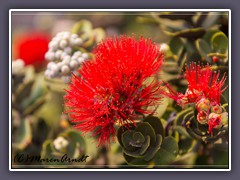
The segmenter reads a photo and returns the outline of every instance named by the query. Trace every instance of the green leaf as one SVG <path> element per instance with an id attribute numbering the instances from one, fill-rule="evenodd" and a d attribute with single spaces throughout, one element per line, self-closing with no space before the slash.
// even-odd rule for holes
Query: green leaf
<path id="1" fill-rule="evenodd" d="M 30 96 L 34 82 L 35 81 L 30 81 L 25 83 L 24 83 L 20 85 L 16 91 L 15 95 L 16 99 L 16 102 L 21 103 L 22 103 L 23 100 Z"/>
<path id="2" fill-rule="evenodd" d="M 182 138 L 184 139 L 180 139 L 178 144 L 179 148 L 179 154 L 181 155 L 189 152 L 192 148 L 194 144 L 194 140 L 190 138 Z"/>
<path id="3" fill-rule="evenodd" d="M 135 158 L 124 153 L 123 154 L 123 155 L 127 163 L 127 164 L 132 165 L 146 165 L 149 163 L 146 161 L 142 158 Z"/>
<path id="4" fill-rule="evenodd" d="M 139 154 L 142 155 L 146 152 L 150 145 L 150 137 L 148 136 L 147 135 L 146 139 L 141 148 L 139 151 Z"/>
<path id="5" fill-rule="evenodd" d="M 166 34 L 170 36 L 176 37 L 191 38 L 198 38 L 204 35 L 205 31 L 204 29 L 200 27 L 201 28 L 196 28 L 186 29 L 173 33 L 165 31 Z"/>
<path id="6" fill-rule="evenodd" d="M 122 139 L 122 134 L 127 131 L 130 130 L 134 130 L 135 128 L 136 127 L 132 124 L 129 124 L 129 128 L 123 127 L 125 126 L 120 126 L 117 131 L 117 136 L 118 142 L 119 142 L 121 146 L 123 146 Z"/>
<path id="7" fill-rule="evenodd" d="M 177 114 L 177 115 L 174 121 L 175 125 L 180 125 L 181 127 L 183 119 L 186 114 L 194 110 L 192 109 L 194 108 L 190 107 L 186 109 L 185 109 Z"/>
<path id="8" fill-rule="evenodd" d="M 129 150 L 132 150 L 134 148 L 131 144 L 131 141 L 133 141 L 133 137 L 134 131 L 132 130 L 127 130 L 129 131 L 125 131 L 122 135 L 121 140 L 124 147 L 125 148 Z"/>
<path id="9" fill-rule="evenodd" d="M 139 132 L 135 132 L 133 135 L 133 140 L 140 143 L 143 143 L 145 140 L 144 136 Z"/>
<path id="10" fill-rule="evenodd" d="M 177 143 L 173 137 L 169 136 L 167 137 L 166 137 L 162 143 L 161 148 L 162 148 L 171 153 L 175 156 L 177 155 L 178 151 L 178 147 Z"/>
<path id="11" fill-rule="evenodd" d="M 211 39 L 213 35 L 214 34 L 218 32 L 222 32 L 217 29 L 210 29 L 212 30 L 207 30 L 202 38 L 204 40 L 209 44 L 211 44 Z"/>
<path id="12" fill-rule="evenodd" d="M 197 52 L 193 52 L 191 53 L 190 53 L 187 55 L 185 63 L 189 64 L 193 62 L 199 63 L 200 62 L 201 63 L 202 62 L 202 58 L 200 54 Z"/>
<path id="13" fill-rule="evenodd" d="M 161 103 L 162 104 L 158 105 L 153 115 L 159 118 L 161 118 L 165 112 L 168 106 L 169 102 L 169 98 L 162 98 Z"/>
<path id="14" fill-rule="evenodd" d="M 184 47 L 184 44 L 182 40 L 178 37 L 174 37 L 170 40 L 169 44 L 170 50 L 171 50 L 173 54 L 178 55 Z"/>
<path id="15" fill-rule="evenodd" d="M 223 54 L 216 52 L 218 53 L 211 53 L 207 54 L 207 57 L 211 57 L 216 56 L 221 59 L 223 59 L 229 57 L 225 54 Z"/>
<path id="16" fill-rule="evenodd" d="M 228 111 L 229 106 L 228 103 L 226 103 L 222 105 L 222 109 L 223 108 L 226 110 L 224 111 Z"/>
<path id="17" fill-rule="evenodd" d="M 170 58 L 169 60 L 163 63 L 163 71 L 170 74 L 174 74 L 179 75 L 179 69 L 178 64 L 176 60 L 174 60 L 171 62 Z M 161 72 L 160 79 L 161 77 L 162 76 L 163 76 Z"/>
<path id="18" fill-rule="evenodd" d="M 43 144 L 41 154 L 41 158 L 42 160 L 46 159 L 44 160 L 59 159 L 60 157 L 59 155 L 59 157 L 54 155 L 54 148 L 51 140 L 46 140 Z M 61 164 L 61 165 L 65 165 L 68 163 L 64 163 L 55 161 L 56 162 L 52 161 L 53 162 L 49 161 L 48 162 L 46 161 L 42 161 L 42 164 L 49 166 L 47 167 Z"/>
<path id="19" fill-rule="evenodd" d="M 41 144 L 47 139 L 48 133 L 50 129 L 49 128 L 43 119 L 35 119 L 35 121 L 33 121 L 32 132 L 35 132 L 31 135 L 34 137 L 32 137 L 34 142 L 37 141 Z"/>
<path id="20" fill-rule="evenodd" d="M 144 160 L 149 161 L 153 158 L 160 148 L 162 141 L 162 136 L 158 134 L 157 135 L 157 142 L 155 147 L 151 147 L 148 149 L 147 150 L 146 154 L 144 156 Z"/>
<path id="21" fill-rule="evenodd" d="M 96 42 L 97 43 L 101 42 L 106 36 L 106 34 L 104 30 L 105 29 L 99 28 L 97 28 L 93 30 L 93 35 Z"/>
<path id="22" fill-rule="evenodd" d="M 153 116 L 149 116 L 145 118 L 143 122 L 147 122 L 148 123 L 153 127 L 155 134 L 160 134 L 162 137 L 163 140 L 165 136 L 165 132 L 161 121 L 159 118 Z"/>
<path id="23" fill-rule="evenodd" d="M 212 45 L 214 50 L 218 52 L 223 54 L 227 52 L 228 48 L 228 39 L 226 35 L 222 32 L 217 32 L 219 33 L 215 33 L 212 37 L 211 39 Z"/>
<path id="24" fill-rule="evenodd" d="M 46 97 L 41 97 L 37 99 L 32 105 L 27 107 L 24 111 L 24 113 L 23 111 L 24 116 L 33 114 L 33 113 L 39 109 L 46 101 Z"/>
<path id="25" fill-rule="evenodd" d="M 145 122 L 142 123 L 138 126 L 136 127 L 135 131 L 138 131 L 142 133 L 144 137 L 145 136 L 146 138 L 146 136 L 150 136 L 150 146 L 154 146 L 156 143 L 156 135 L 153 128 L 152 127 L 149 123 Z"/>
<path id="26" fill-rule="evenodd" d="M 199 52 L 203 57 L 207 58 L 207 54 L 211 53 L 211 48 L 209 44 L 204 40 L 202 39 L 198 39 L 196 42 L 196 46 Z"/>
<path id="27" fill-rule="evenodd" d="M 123 149 L 123 151 L 126 155 L 136 158 L 141 158 L 144 156 L 140 155 L 139 150 L 135 151 L 127 150 L 128 149 Z"/>
<path id="28" fill-rule="evenodd" d="M 35 112 L 35 115 L 36 117 L 44 119 L 47 125 L 53 130 L 57 130 L 59 126 L 59 122 L 61 118 L 61 115 L 63 111 L 63 103 L 64 105 L 63 98 L 64 94 L 62 93 L 60 93 L 49 91 L 49 94 L 47 94 L 47 99 L 45 103 L 43 104 L 39 110 Z"/>
<path id="29" fill-rule="evenodd" d="M 176 126 L 173 126 L 173 130 L 176 131 L 181 135 L 186 137 L 190 137 L 186 130 L 183 126 L 178 125 L 174 125 Z"/>
<path id="30" fill-rule="evenodd" d="M 174 161 L 177 155 L 178 151 L 178 145 L 174 138 L 170 136 L 169 136 L 165 138 L 161 146 L 160 150 L 159 150 L 154 158 L 156 165 L 166 165 Z"/>
<path id="31" fill-rule="evenodd" d="M 73 147 L 75 148 L 71 149 L 71 152 L 69 152 L 69 154 L 72 158 L 73 157 L 77 149 L 78 150 L 79 150 L 80 155 L 81 155 L 85 154 L 86 150 L 86 144 L 84 139 L 80 134 L 80 133 L 73 130 L 71 130 L 67 132 L 67 136 L 70 140 L 69 139 L 70 144 L 72 144 L 75 146 Z"/>
<path id="32" fill-rule="evenodd" d="M 84 32 L 88 32 L 92 30 L 92 25 L 90 21 L 86 20 L 82 20 L 80 21 L 74 25 L 72 29 L 72 33 L 76 34 L 80 34 Z"/>
<path id="33" fill-rule="evenodd" d="M 13 147 L 20 150 L 23 150 L 31 143 L 32 139 L 32 132 L 30 124 L 30 120 L 27 118 L 26 118 L 22 120 L 20 126 L 15 135 L 16 139 L 13 143 Z"/>

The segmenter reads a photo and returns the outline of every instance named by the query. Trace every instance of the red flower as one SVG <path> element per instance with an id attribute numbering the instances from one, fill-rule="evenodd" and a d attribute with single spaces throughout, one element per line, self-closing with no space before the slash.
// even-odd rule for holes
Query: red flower
<path id="1" fill-rule="evenodd" d="M 219 80 L 220 72 L 221 71 L 215 72 L 211 70 L 209 65 L 205 66 L 207 67 L 202 67 L 199 65 L 194 64 L 196 63 L 192 63 L 189 68 L 188 66 L 186 69 L 186 78 L 189 83 L 188 89 L 192 92 L 196 91 L 204 96 L 212 102 L 217 102 L 215 103 L 220 104 L 220 98 L 223 91 L 228 87 L 223 88 L 226 78 L 225 73 L 221 80 Z"/>
<path id="2" fill-rule="evenodd" d="M 30 33 L 23 35 L 16 40 L 16 54 L 17 58 L 22 59 L 25 63 L 25 65 L 37 65 L 37 66 L 44 62 L 45 58 L 45 54 L 48 50 L 48 44 L 50 40 L 49 36 L 47 34 L 38 32 L 30 32 Z"/>
<path id="3" fill-rule="evenodd" d="M 99 137 L 98 144 L 109 144 L 112 136 L 113 141 L 116 133 L 114 125 L 119 124 L 128 127 L 129 123 L 134 123 L 134 121 L 139 115 L 153 113 L 145 108 L 149 106 L 156 105 L 159 101 L 161 93 L 160 83 L 155 81 L 149 84 L 145 84 L 145 80 L 149 77 L 156 74 L 162 64 L 163 58 L 163 53 L 159 52 L 160 47 L 156 46 L 151 40 L 142 38 L 137 40 L 133 37 L 122 36 L 119 38 L 110 38 L 99 44 L 94 51 L 95 59 L 84 63 L 82 67 L 79 71 L 80 77 L 73 75 L 71 83 L 65 97 L 65 104 L 68 109 L 67 111 L 72 119 L 72 122 L 79 123 L 74 126 L 84 132 L 93 132 L 93 136 Z"/>
<path id="4" fill-rule="evenodd" d="M 212 133 L 212 129 L 220 125 L 221 125 L 221 120 L 222 122 L 221 115 L 213 113 L 212 112 L 209 116 L 208 124 L 209 128 L 209 133 Z"/>
<path id="5" fill-rule="evenodd" d="M 219 81 L 220 73 L 221 72 L 215 72 L 211 69 L 209 65 L 203 66 L 198 65 L 195 63 L 191 63 L 189 67 L 186 67 L 186 72 L 185 76 L 187 81 L 188 81 L 188 88 L 185 94 L 180 94 L 173 90 L 170 86 L 166 84 L 169 90 L 169 92 L 164 94 L 171 98 L 175 100 L 182 106 L 189 103 L 194 103 L 198 102 L 201 98 L 205 98 L 210 100 L 212 104 L 213 103 L 220 104 L 220 99 L 221 95 L 225 90 L 228 87 L 223 87 L 226 80 L 226 77 L 224 73 L 223 77 Z"/>

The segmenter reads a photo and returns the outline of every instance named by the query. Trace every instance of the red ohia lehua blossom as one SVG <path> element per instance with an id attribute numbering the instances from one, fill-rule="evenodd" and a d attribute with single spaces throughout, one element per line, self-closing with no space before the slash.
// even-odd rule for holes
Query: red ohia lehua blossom
<path id="1" fill-rule="evenodd" d="M 149 39 L 140 38 L 138 41 L 135 37 L 120 36 L 115 38 L 108 38 L 97 46 L 93 52 L 95 58 L 94 59 L 84 63 L 82 67 L 79 71 L 80 77 L 73 75 L 69 88 L 65 97 L 65 104 L 68 112 L 73 122 L 76 123 L 75 127 L 84 133 L 88 132 L 92 132 L 94 136 L 98 136 L 98 145 L 109 145 L 111 137 L 113 141 L 116 134 L 116 131 L 114 125 L 119 124 L 128 127 L 130 123 L 136 124 L 133 121 L 141 114 L 148 114 L 153 113 L 145 108 L 158 104 L 160 99 L 161 93 L 160 82 L 154 81 L 149 84 L 145 83 L 146 79 L 149 77 L 157 74 L 162 63 L 163 59 L 163 53 L 159 51 L 160 48 Z"/>
<path id="2" fill-rule="evenodd" d="M 191 63 L 190 65 L 186 67 L 185 77 L 188 82 L 188 88 L 185 94 L 183 94 L 179 93 L 174 90 L 167 84 L 166 85 L 169 91 L 164 94 L 178 102 L 179 105 L 183 106 L 190 103 L 197 103 L 201 98 L 205 98 L 209 100 L 211 103 L 220 104 L 220 99 L 221 95 L 225 90 L 228 87 L 223 87 L 227 77 L 224 74 L 220 81 L 219 79 L 220 75 L 220 72 L 214 72 L 209 65 L 203 66 L 200 65 L 195 63 Z"/>
<path id="3" fill-rule="evenodd" d="M 228 86 L 224 87 L 224 84 L 227 78 L 225 74 L 220 79 L 220 72 L 214 72 L 209 65 L 203 66 L 195 63 L 191 63 L 186 69 L 185 77 L 188 82 L 188 88 L 184 95 L 173 90 L 167 83 L 165 87 L 168 87 L 168 92 L 164 92 L 165 95 L 175 100 L 179 105 L 183 107 L 187 104 L 194 103 L 198 112 L 197 119 L 200 124 L 207 124 L 209 128 L 209 133 L 211 133 L 213 128 L 217 127 L 224 124 L 222 120 L 227 118 L 226 116 L 226 112 L 222 113 L 222 109 L 220 105 L 220 101 L 221 95 Z"/>
<path id="4" fill-rule="evenodd" d="M 24 61 L 25 65 L 33 65 L 37 67 L 42 65 L 45 61 L 45 54 L 48 50 L 48 44 L 50 40 L 50 38 L 48 34 L 41 32 L 30 32 L 26 33 L 21 35 L 22 36 L 17 37 L 15 42 L 16 58 L 22 59 Z"/>

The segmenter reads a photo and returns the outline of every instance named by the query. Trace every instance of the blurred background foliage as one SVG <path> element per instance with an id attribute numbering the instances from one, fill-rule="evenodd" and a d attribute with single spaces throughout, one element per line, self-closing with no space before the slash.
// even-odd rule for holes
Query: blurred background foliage
<path id="1" fill-rule="evenodd" d="M 12 74 L 12 157 L 19 153 L 27 154 L 44 158 L 59 158 L 65 154 L 72 158 L 80 158 L 85 154 L 89 156 L 86 163 L 60 163 L 54 162 L 50 163 L 33 161 L 23 162 L 13 162 L 13 166 L 18 168 L 51 167 L 97 168 L 101 167 L 118 168 L 142 167 L 165 168 L 228 168 L 228 126 L 222 129 L 213 137 L 206 137 L 201 134 L 205 129 L 196 122 L 190 130 L 185 126 L 188 121 L 196 118 L 193 107 L 189 107 L 183 110 L 170 99 L 165 98 L 160 106 L 156 107 L 154 115 L 143 118 L 143 122 L 127 131 L 120 127 L 118 131 L 118 141 L 111 144 L 111 148 L 96 147 L 96 140 L 89 135 L 84 135 L 74 130 L 68 116 L 64 113 L 63 98 L 65 92 L 66 84 L 60 79 L 46 79 L 43 74 L 46 67 L 45 59 L 41 59 L 43 63 L 40 67 L 32 64 L 21 68 Z M 19 59 L 19 50 L 16 44 L 18 38 L 25 34 L 31 35 L 32 31 L 44 33 L 51 37 L 62 31 L 68 31 L 79 35 L 84 41 L 79 50 L 90 54 L 96 44 L 106 37 L 123 34 L 147 37 L 160 45 L 165 54 L 165 59 L 163 67 L 158 77 L 169 83 L 177 90 L 184 93 L 187 88 L 187 83 L 183 76 L 185 69 L 185 65 L 193 61 L 202 64 L 210 64 L 214 70 L 220 70 L 221 74 L 228 73 L 228 14 L 223 12 L 157 12 L 145 13 L 141 12 L 127 13 L 99 13 L 77 12 L 55 13 L 46 12 L 42 13 L 19 12 L 12 16 L 12 60 Z M 221 100 L 224 108 L 228 111 L 228 90 L 226 90 Z"/>

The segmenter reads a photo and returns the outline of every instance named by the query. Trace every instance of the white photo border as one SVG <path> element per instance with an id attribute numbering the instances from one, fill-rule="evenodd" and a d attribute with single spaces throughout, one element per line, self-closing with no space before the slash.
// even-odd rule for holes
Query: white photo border
<path id="1" fill-rule="evenodd" d="M 231 9 L 10 9 L 9 12 L 9 171 L 231 171 L 231 114 Z M 167 169 L 161 168 L 157 169 L 145 168 L 135 168 L 137 169 L 132 168 L 126 169 L 127 168 L 122 169 L 108 168 L 110 169 L 92 168 L 91 169 L 81 168 L 82 169 L 76 168 L 73 169 L 69 168 L 40 168 L 22 169 L 12 168 L 12 134 L 11 129 L 12 125 L 12 121 L 11 117 L 12 117 L 11 111 L 12 107 L 12 89 L 11 85 L 12 85 L 11 79 L 12 71 L 12 29 L 11 22 L 12 24 L 12 13 L 15 12 L 176 12 L 174 11 L 181 12 L 228 12 L 229 26 L 229 34 L 228 32 L 229 46 L 228 53 L 229 59 L 228 66 L 229 72 L 228 74 L 229 82 L 228 86 L 229 90 L 229 148 L 228 152 L 229 160 L 228 169 L 184 169 L 179 168 L 177 169 Z"/>

